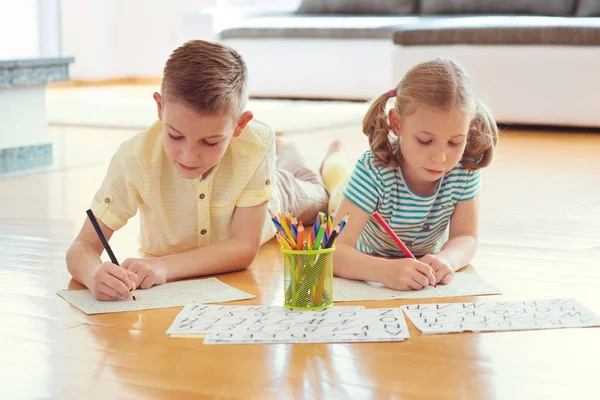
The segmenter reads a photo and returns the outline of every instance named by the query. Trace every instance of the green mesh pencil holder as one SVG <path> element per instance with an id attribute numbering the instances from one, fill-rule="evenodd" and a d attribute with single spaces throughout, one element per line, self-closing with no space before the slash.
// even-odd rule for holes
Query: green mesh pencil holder
<path id="1" fill-rule="evenodd" d="M 333 253 L 335 247 L 316 250 L 297 250 L 281 249 L 284 259 L 284 281 L 285 297 L 284 306 L 290 309 L 299 310 L 318 310 L 325 309 L 333 305 Z"/>

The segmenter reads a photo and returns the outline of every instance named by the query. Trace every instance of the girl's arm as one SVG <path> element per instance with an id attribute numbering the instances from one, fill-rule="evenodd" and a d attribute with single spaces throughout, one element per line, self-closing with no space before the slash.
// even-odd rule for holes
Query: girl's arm
<path id="1" fill-rule="evenodd" d="M 479 233 L 478 229 L 479 217 L 479 194 L 474 198 L 464 202 L 457 203 L 450 221 L 449 239 L 442 248 L 436 255 L 443 258 L 448 261 L 450 267 L 456 271 L 470 264 L 477 250 Z"/>
<path id="2" fill-rule="evenodd" d="M 336 219 L 334 225 L 335 227 L 345 215 L 349 214 L 348 222 L 336 242 L 334 256 L 334 275 L 348 279 L 369 281 L 381 283 L 388 287 L 399 290 L 420 289 L 427 285 L 435 283 L 435 277 L 429 265 L 412 259 L 387 259 L 368 255 L 359 251 L 354 247 L 370 215 L 344 197 L 336 211 Z"/>

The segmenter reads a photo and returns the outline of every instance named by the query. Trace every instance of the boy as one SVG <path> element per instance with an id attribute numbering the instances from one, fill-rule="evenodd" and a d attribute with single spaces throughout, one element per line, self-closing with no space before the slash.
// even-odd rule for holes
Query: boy
<path id="1" fill-rule="evenodd" d="M 159 119 L 148 130 L 125 141 L 112 158 L 105 179 L 94 197 L 91 208 L 107 240 L 140 210 L 141 258 L 125 259 L 120 266 L 99 259 L 104 249 L 88 218 L 67 253 L 67 267 L 74 279 L 89 288 L 95 299 L 114 300 L 130 296 L 130 288 L 144 289 L 169 281 L 246 269 L 254 259 L 261 245 L 273 237 L 275 230 L 269 218 L 268 207 L 276 213 L 286 209 L 309 225 L 320 211 L 326 211 L 329 196 L 320 175 L 303 166 L 296 149 L 289 144 L 281 148 L 277 159 L 275 133 L 264 124 L 254 121 L 252 111 L 244 111 L 247 101 L 247 69 L 242 57 L 235 50 L 216 44 L 198 40 L 185 43 L 171 54 L 164 68 L 160 94 L 154 93 Z M 328 154 L 340 149 L 340 142 L 334 142 Z"/>

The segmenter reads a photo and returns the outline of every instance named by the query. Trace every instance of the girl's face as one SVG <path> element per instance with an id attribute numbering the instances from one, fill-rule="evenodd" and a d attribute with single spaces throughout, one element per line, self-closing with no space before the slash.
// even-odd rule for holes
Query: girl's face
<path id="1" fill-rule="evenodd" d="M 470 113 L 454 110 L 444 110 L 421 105 L 415 112 L 407 116 L 401 117 L 396 109 L 391 109 L 389 113 L 390 124 L 393 131 L 401 139 L 401 161 L 402 171 L 409 184 L 421 185 L 436 182 L 447 172 L 453 169 L 461 159 L 467 142 L 468 131 L 471 120 Z"/>

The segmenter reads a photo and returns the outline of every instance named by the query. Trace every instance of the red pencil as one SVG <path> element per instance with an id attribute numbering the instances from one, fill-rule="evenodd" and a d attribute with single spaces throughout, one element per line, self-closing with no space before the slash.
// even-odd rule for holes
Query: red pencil
<path id="1" fill-rule="evenodd" d="M 416 259 L 414 256 L 401 240 L 384 220 L 378 212 L 373 212 L 373 216 L 383 228 L 390 236 L 408 258 Z M 436 284 L 432 285 L 437 288 Z"/>

